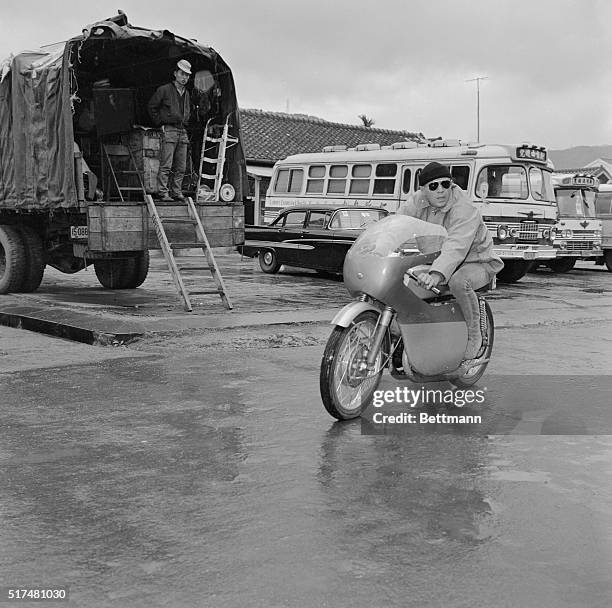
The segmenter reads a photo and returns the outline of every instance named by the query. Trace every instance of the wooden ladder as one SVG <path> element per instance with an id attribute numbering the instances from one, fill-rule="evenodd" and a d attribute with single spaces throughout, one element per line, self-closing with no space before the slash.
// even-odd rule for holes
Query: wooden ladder
<path id="1" fill-rule="evenodd" d="M 198 174 L 198 180 L 196 190 L 196 197 L 199 197 L 200 187 L 203 180 L 206 184 L 210 191 L 204 200 L 215 202 L 219 201 L 226 155 L 227 149 L 238 142 L 238 138 L 229 135 L 229 114 L 223 125 L 212 125 L 209 118 L 206 124 L 203 137 Z M 214 173 L 203 173 L 205 163 L 216 166 Z M 221 135 L 212 135 L 213 132 L 217 133 L 221 130 Z"/>
<path id="2" fill-rule="evenodd" d="M 211 248 L 195 205 L 191 197 L 186 197 L 185 202 L 187 209 L 188 217 L 169 218 L 161 218 L 152 196 L 146 194 L 145 199 L 150 216 L 164 256 L 176 288 L 184 303 L 184 308 L 188 313 L 193 311 L 190 296 L 197 295 L 218 294 L 226 308 L 231 310 L 233 306 Z M 192 291 L 187 291 L 180 271 L 206 270 L 210 271 L 216 286 L 216 290 Z M 169 243 L 164 226 L 170 223 L 192 224 L 195 228 L 198 241 L 194 243 Z M 208 266 L 194 267 L 179 267 L 174 256 L 173 249 L 196 248 L 202 249 Z"/>

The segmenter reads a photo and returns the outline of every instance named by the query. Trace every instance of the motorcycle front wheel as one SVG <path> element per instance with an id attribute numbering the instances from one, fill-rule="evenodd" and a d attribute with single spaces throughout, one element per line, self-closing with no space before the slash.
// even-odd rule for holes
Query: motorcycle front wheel
<path id="1" fill-rule="evenodd" d="M 389 358 L 390 344 L 389 333 L 385 335 L 372 367 L 368 367 L 367 360 L 379 320 L 379 314 L 372 311 L 367 311 L 358 315 L 348 327 L 335 326 L 328 341 L 321 361 L 320 380 L 320 391 L 324 406 L 330 415 L 341 421 L 358 417 L 369 404 L 380 381 L 385 366 Z"/>

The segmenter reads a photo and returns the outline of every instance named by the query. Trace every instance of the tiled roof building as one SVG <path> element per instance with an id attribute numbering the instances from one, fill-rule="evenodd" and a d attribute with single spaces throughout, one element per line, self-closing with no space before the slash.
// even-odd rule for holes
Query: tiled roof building
<path id="1" fill-rule="evenodd" d="M 377 143 L 387 145 L 401 141 L 425 141 L 423 134 L 404 131 L 398 131 L 330 122 L 316 117 L 298 114 L 290 114 L 252 109 L 240 109 L 240 115 L 242 136 L 247 163 L 252 164 L 270 165 L 293 154 L 312 152 L 319 152 L 327 145 L 346 145 L 350 147 L 365 143 Z"/>

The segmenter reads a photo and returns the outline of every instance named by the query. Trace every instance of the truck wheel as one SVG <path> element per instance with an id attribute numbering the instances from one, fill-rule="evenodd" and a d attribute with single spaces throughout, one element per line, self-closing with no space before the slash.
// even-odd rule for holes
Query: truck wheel
<path id="1" fill-rule="evenodd" d="M 566 273 L 570 271 L 574 268 L 576 262 L 576 258 L 561 258 L 549 261 L 547 264 L 552 271 L 556 273 Z"/>
<path id="2" fill-rule="evenodd" d="M 604 250 L 604 262 L 609 272 L 612 272 L 612 249 L 607 249 L 609 250 Z"/>
<path id="3" fill-rule="evenodd" d="M 136 255 L 129 258 L 101 260 L 94 260 L 94 267 L 97 278 L 102 286 L 109 289 L 128 289 L 135 288 L 141 285 L 147 277 L 149 266 L 149 251 L 143 251 Z"/>
<path id="4" fill-rule="evenodd" d="M 126 268 L 124 286 L 125 289 L 131 289 L 139 287 L 144 282 L 148 275 L 150 260 L 149 251 L 146 250 L 127 260 L 125 260 L 126 264 Z"/>
<path id="5" fill-rule="evenodd" d="M 497 280 L 501 283 L 514 283 L 520 280 L 528 271 L 531 266 L 531 262 L 526 260 L 509 260 L 504 262 L 504 267 L 497 275 Z"/>
<path id="6" fill-rule="evenodd" d="M 42 240 L 36 231 L 32 228 L 28 226 L 23 226 L 18 228 L 24 244 L 26 265 L 23 281 L 19 289 L 20 292 L 29 293 L 37 290 L 42 281 L 46 264 Z"/>
<path id="7" fill-rule="evenodd" d="M 101 285 L 106 288 L 111 289 L 125 289 L 126 275 L 130 269 L 129 260 L 123 259 L 103 259 L 94 261 L 94 267 L 95 273 Z"/>
<path id="8" fill-rule="evenodd" d="M 24 281 L 26 266 L 26 254 L 23 240 L 20 233 L 16 228 L 4 225 L 0 225 L 0 294 L 4 294 L 19 291 Z"/>

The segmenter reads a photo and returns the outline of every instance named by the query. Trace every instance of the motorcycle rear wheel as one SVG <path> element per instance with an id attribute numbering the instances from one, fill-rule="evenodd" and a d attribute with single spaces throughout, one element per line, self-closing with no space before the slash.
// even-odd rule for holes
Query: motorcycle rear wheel
<path id="1" fill-rule="evenodd" d="M 487 301 L 485 301 L 486 321 L 486 335 L 487 345 L 483 354 L 478 360 L 482 360 L 484 362 L 471 367 L 462 375 L 456 378 L 450 379 L 450 382 L 459 388 L 468 388 L 475 384 L 483 375 L 487 367 L 492 353 L 494 338 L 494 322 L 492 312 Z"/>
<path id="2" fill-rule="evenodd" d="M 322 359 L 320 373 L 320 391 L 323 403 L 329 414 L 339 420 L 346 420 L 358 417 L 370 403 L 379 383 L 389 356 L 390 342 L 388 332 L 384 337 L 380 350 L 376 356 L 373 368 L 368 369 L 366 362 L 378 323 L 380 315 L 372 311 L 367 311 L 358 315 L 348 327 L 335 326 L 328 341 Z"/>

